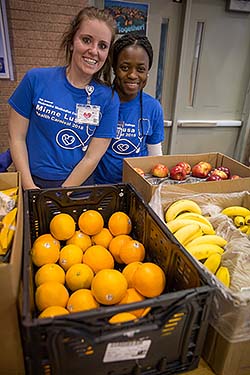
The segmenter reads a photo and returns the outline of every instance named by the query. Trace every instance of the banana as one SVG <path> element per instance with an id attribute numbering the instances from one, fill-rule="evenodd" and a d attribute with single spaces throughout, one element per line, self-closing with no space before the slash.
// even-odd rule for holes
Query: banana
<path id="1" fill-rule="evenodd" d="M 204 235 L 203 234 L 203 233 L 201 228 L 199 228 L 199 230 L 189 237 L 187 241 L 183 244 L 185 246 L 191 242 L 192 241 Z"/>
<path id="2" fill-rule="evenodd" d="M 10 212 L 6 214 L 2 220 L 3 227 L 2 228 L 0 234 L 0 242 L 2 250 L 3 251 L 7 251 L 8 245 L 8 233 L 15 220 L 17 213 L 17 209 L 15 206 L 15 208 L 10 211 Z"/>
<path id="3" fill-rule="evenodd" d="M 245 218 L 245 223 L 246 225 L 250 225 L 250 215 L 246 215 Z"/>
<path id="4" fill-rule="evenodd" d="M 0 191 L 4 194 L 13 197 L 11 196 L 17 195 L 18 191 L 18 187 L 13 187 L 15 188 L 4 189 L 6 190 L 2 190 Z"/>
<path id="5" fill-rule="evenodd" d="M 188 243 L 188 246 L 193 246 L 203 244 L 213 244 L 223 247 L 227 244 L 227 241 L 222 237 L 218 235 L 206 235 L 206 234 L 202 236 L 195 239 L 191 242 Z"/>
<path id="6" fill-rule="evenodd" d="M 15 217 L 14 221 L 10 227 L 9 230 L 7 237 L 7 251 L 10 247 L 16 230 L 16 219 Z"/>
<path id="7" fill-rule="evenodd" d="M 0 255 L 5 255 L 7 251 L 8 251 L 10 247 L 15 233 L 16 227 L 16 218 L 13 223 L 9 228 L 9 230 L 7 236 L 7 240 L 5 248 L 2 248 L 1 243 L 0 246 Z"/>
<path id="8" fill-rule="evenodd" d="M 230 276 L 228 268 L 226 267 L 221 266 L 216 273 L 217 274 L 215 274 L 218 279 L 227 287 L 231 286 L 230 285 Z"/>
<path id="9" fill-rule="evenodd" d="M 238 216 L 240 215 L 236 216 L 235 216 L 233 220 L 236 227 L 240 227 L 244 225 L 245 223 L 245 218 L 242 216 Z"/>
<path id="10" fill-rule="evenodd" d="M 200 214 L 202 214 L 201 209 L 197 203 L 191 200 L 187 199 L 180 199 L 171 204 L 169 208 L 166 210 L 165 215 L 165 221 L 168 222 L 175 219 L 180 213 L 187 212 L 192 212 Z"/>
<path id="11" fill-rule="evenodd" d="M 246 217 L 244 216 L 250 215 L 250 210 L 242 206 L 230 206 L 224 209 L 223 209 L 221 213 L 227 216 L 232 217 L 237 216 L 241 216 Z"/>
<path id="12" fill-rule="evenodd" d="M 178 215 L 177 218 L 173 220 L 166 223 L 166 225 L 171 232 L 174 233 L 182 227 L 189 224 L 194 224 L 194 223 L 198 224 L 201 228 L 203 233 L 208 234 L 215 234 L 214 229 L 200 221 L 195 220 L 191 219 L 179 219 Z"/>
<path id="13" fill-rule="evenodd" d="M 204 263 L 204 266 L 210 270 L 213 274 L 215 274 L 217 270 L 220 265 L 221 261 L 221 254 L 217 253 L 214 253 L 209 256 Z"/>
<path id="14" fill-rule="evenodd" d="M 199 244 L 201 245 L 189 246 L 185 246 L 185 247 L 190 253 L 192 255 L 198 260 L 206 259 L 212 254 L 216 253 L 223 254 L 224 250 L 223 248 L 217 245 L 213 244 Z"/>
<path id="15" fill-rule="evenodd" d="M 249 226 L 247 225 L 243 225 L 237 228 L 243 233 L 247 233 Z"/>
<path id="16" fill-rule="evenodd" d="M 200 225 L 197 223 L 194 223 L 183 226 L 174 233 L 175 238 L 184 246 L 188 241 L 189 243 L 189 238 L 190 238 L 198 232 L 199 234 L 200 232 Z"/>
<path id="17" fill-rule="evenodd" d="M 203 215 L 191 212 L 186 212 L 181 214 L 176 218 L 181 219 L 190 219 L 195 220 L 202 223 L 207 225 L 210 226 L 212 231 L 214 231 L 214 229 L 212 225 L 208 219 L 204 216 Z"/>

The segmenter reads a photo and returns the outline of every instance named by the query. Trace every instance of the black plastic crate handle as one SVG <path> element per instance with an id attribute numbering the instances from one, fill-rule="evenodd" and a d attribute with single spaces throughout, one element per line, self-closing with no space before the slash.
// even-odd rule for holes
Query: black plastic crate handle
<path id="1" fill-rule="evenodd" d="M 40 325 L 46 325 L 48 330 L 52 336 L 60 332 L 65 334 L 66 336 L 85 337 L 93 345 L 103 343 L 122 336 L 127 337 L 131 337 L 130 333 L 134 332 L 138 334 L 145 332 L 149 332 L 161 329 L 174 314 L 178 310 L 184 305 L 187 306 L 189 302 L 196 301 L 198 294 L 196 289 L 183 297 L 183 293 L 180 293 L 181 297 L 172 304 L 170 309 L 166 307 L 166 311 L 163 309 L 162 312 L 156 321 L 155 317 L 151 318 L 146 317 L 136 322 L 127 322 L 120 325 L 109 325 L 113 329 L 105 333 L 102 328 L 100 328 L 101 334 L 97 336 L 96 331 L 92 332 L 89 328 L 88 321 L 88 317 L 81 322 L 81 321 L 75 319 L 75 314 L 63 317 L 51 319 L 44 319 L 42 323 L 40 320 Z M 119 312 L 123 311 L 127 311 L 153 305 L 163 308 L 169 300 L 166 300 L 166 296 L 163 295 L 153 300 L 154 302 L 149 301 L 141 302 L 139 307 L 137 303 L 132 303 L 127 306 L 123 305 L 119 307 Z M 98 318 L 100 312 L 96 311 L 93 311 L 92 318 Z M 104 316 L 108 317 L 111 314 L 107 312 Z M 81 313 L 82 312 L 77 313 L 80 319 Z M 204 293 L 207 299 L 207 290 Z M 210 305 L 208 301 L 206 305 Z M 151 322 L 153 318 L 155 321 Z"/>

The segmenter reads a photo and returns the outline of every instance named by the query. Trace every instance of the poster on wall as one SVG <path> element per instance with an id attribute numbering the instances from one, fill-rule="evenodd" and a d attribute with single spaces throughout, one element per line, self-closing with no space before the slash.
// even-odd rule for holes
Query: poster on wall
<path id="1" fill-rule="evenodd" d="M 125 34 L 132 31 L 137 31 L 145 36 L 147 31 L 148 8 L 148 4 L 145 4 L 133 2 L 116 1 L 110 0 L 105 0 L 104 3 L 105 8 L 109 9 L 111 13 L 115 19 L 117 24 L 118 34 Z"/>
<path id="2" fill-rule="evenodd" d="M 10 51 L 9 38 L 7 26 L 7 20 L 5 2 L 4 0 L 1 0 L 0 13 L 0 78 L 2 78 L 13 79 L 13 75 L 11 57 Z"/>

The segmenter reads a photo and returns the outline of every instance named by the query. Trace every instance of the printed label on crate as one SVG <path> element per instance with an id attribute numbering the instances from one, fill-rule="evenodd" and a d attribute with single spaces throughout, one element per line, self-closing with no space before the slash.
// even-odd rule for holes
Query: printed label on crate
<path id="1" fill-rule="evenodd" d="M 107 346 L 105 354 L 103 360 L 103 362 L 111 362 L 128 360 L 141 359 L 146 357 L 148 351 L 151 344 L 151 340 L 137 340 L 133 341 L 121 342 L 109 343 Z"/>

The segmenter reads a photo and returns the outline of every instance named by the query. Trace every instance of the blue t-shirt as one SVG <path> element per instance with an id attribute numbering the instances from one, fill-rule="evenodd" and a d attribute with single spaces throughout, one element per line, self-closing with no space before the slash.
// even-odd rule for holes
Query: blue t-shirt
<path id="1" fill-rule="evenodd" d="M 49 68 L 35 68 L 28 71 L 8 101 L 15 111 L 29 120 L 29 126 L 26 138 L 31 174 L 40 178 L 50 180 L 65 180 L 74 168 L 84 156 L 90 141 L 92 137 L 101 138 L 113 138 L 116 133 L 119 105 L 119 98 L 116 92 L 113 92 L 111 88 L 96 82 L 94 80 L 89 84 L 93 89 L 91 96 L 91 105 L 100 106 L 100 119 L 99 124 L 95 125 L 83 123 L 79 123 L 76 119 L 76 104 L 87 105 L 87 94 L 85 90 L 73 87 L 66 79 L 66 67 L 51 67 Z M 88 111 L 84 112 L 84 107 L 82 107 L 82 116 L 89 116 Z"/>
<path id="2" fill-rule="evenodd" d="M 95 183 L 100 184 L 110 184 L 122 182 L 123 158 L 144 156 L 148 156 L 147 144 L 158 144 L 164 140 L 164 124 L 163 111 L 159 101 L 146 93 L 142 92 L 142 110 L 141 112 L 140 94 L 139 92 L 136 98 L 128 102 L 124 102 L 120 104 L 119 119 L 116 138 L 112 140 L 107 151 L 106 152 L 99 163 L 94 173 Z"/>

